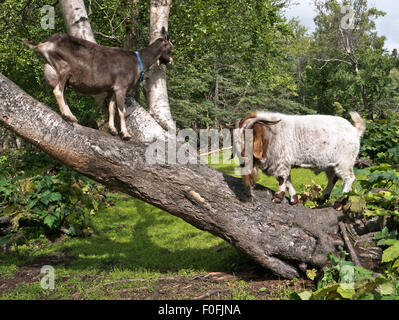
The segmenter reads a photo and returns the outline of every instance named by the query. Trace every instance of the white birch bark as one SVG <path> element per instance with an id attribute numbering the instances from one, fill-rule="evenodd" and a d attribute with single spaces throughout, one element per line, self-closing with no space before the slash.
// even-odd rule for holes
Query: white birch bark
<path id="1" fill-rule="evenodd" d="M 64 20 L 66 24 L 67 30 L 70 35 L 90 41 L 96 42 L 94 36 L 89 20 L 83 0 L 59 0 L 63 15 Z"/>
<path id="2" fill-rule="evenodd" d="M 166 67 L 163 65 L 154 64 L 150 69 L 145 83 L 146 95 L 150 113 L 162 127 L 166 130 L 169 128 L 175 129 L 175 124 L 171 114 L 167 90 L 166 73 Z M 163 26 L 168 31 L 168 21 L 172 0 L 151 0 L 150 17 L 150 44 L 161 37 L 161 30 Z"/>

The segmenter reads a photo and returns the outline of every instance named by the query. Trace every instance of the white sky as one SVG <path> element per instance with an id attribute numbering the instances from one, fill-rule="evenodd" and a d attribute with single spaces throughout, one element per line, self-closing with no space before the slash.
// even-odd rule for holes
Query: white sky
<path id="1" fill-rule="evenodd" d="M 376 22 L 376 28 L 379 35 L 384 35 L 387 39 L 385 43 L 386 48 L 391 51 L 395 48 L 399 49 L 399 0 L 368 0 L 369 6 L 374 6 L 378 9 L 384 11 L 386 15 L 377 19 Z M 311 0 L 295 0 L 293 1 L 299 5 L 294 5 L 289 9 L 287 10 L 286 15 L 288 18 L 297 17 L 301 23 L 307 27 L 310 32 L 313 32 L 315 27 L 313 21 L 315 14 L 314 7 Z"/>

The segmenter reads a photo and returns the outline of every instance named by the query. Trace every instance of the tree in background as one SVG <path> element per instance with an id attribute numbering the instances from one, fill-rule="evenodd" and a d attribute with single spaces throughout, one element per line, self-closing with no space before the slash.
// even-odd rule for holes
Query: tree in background
<path id="1" fill-rule="evenodd" d="M 374 114 L 378 111 L 377 107 L 383 107 L 378 103 L 388 97 L 387 86 L 391 81 L 390 72 L 394 65 L 394 58 L 384 50 L 385 37 L 377 35 L 375 31 L 375 20 L 385 15 L 385 13 L 374 8 L 369 8 L 366 0 L 315 0 L 317 15 L 314 20 L 316 25 L 306 75 L 307 89 L 307 99 L 314 109 L 321 113 L 341 114 L 351 109 L 365 112 L 371 120 Z"/>
<path id="2" fill-rule="evenodd" d="M 384 109 L 397 107 L 397 73 L 393 68 L 398 61 L 397 54 L 388 54 L 383 48 L 385 39 L 375 33 L 375 20 L 384 14 L 375 8 L 369 8 L 365 0 L 340 1 L 336 0 L 315 0 L 317 12 L 315 33 L 311 36 L 297 20 L 286 21 L 284 10 L 289 4 L 290 0 L 195 0 L 191 1 L 175 0 L 170 7 L 169 32 L 174 45 L 173 56 L 175 60 L 174 66 L 166 71 L 168 87 L 168 95 L 164 101 L 170 100 L 170 110 L 165 109 L 170 122 L 170 112 L 180 128 L 217 128 L 256 109 L 261 109 L 290 113 L 322 113 L 343 115 L 351 108 L 372 115 L 383 115 Z M 55 14 L 55 29 L 41 29 L 43 2 L 38 0 L 5 0 L 0 3 L 0 70 L 37 99 L 56 108 L 57 104 L 43 76 L 41 57 L 21 45 L 21 41 L 29 39 L 37 43 L 55 32 L 67 32 L 59 2 L 54 2 Z M 92 0 L 85 3 L 96 41 L 102 45 L 119 46 L 134 50 L 147 46 L 150 41 L 150 10 L 157 2 L 130 0 Z M 72 110 L 82 124 L 96 128 L 107 115 L 92 98 L 70 91 L 66 95 Z M 340 10 L 346 3 L 354 8 L 354 29 L 343 29 L 341 23 L 347 13 Z M 144 95 L 135 91 L 134 96 L 145 108 L 149 107 Z M 146 93 L 148 85 L 142 87 Z"/>

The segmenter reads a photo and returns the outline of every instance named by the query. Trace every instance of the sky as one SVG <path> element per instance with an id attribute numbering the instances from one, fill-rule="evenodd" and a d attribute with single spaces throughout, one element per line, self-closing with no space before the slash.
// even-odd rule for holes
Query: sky
<path id="1" fill-rule="evenodd" d="M 391 51 L 395 48 L 399 49 L 399 0 L 369 0 L 369 5 L 374 6 L 378 9 L 384 11 L 386 15 L 377 19 L 376 22 L 376 28 L 379 35 L 384 35 L 387 39 L 384 46 L 390 51 Z M 298 3 L 298 5 L 294 5 L 289 9 L 287 10 L 286 15 L 288 18 L 297 17 L 301 23 L 307 27 L 310 32 L 314 31 L 315 27 L 313 21 L 315 14 L 314 7 L 311 0 L 295 0 L 292 2 Z"/>

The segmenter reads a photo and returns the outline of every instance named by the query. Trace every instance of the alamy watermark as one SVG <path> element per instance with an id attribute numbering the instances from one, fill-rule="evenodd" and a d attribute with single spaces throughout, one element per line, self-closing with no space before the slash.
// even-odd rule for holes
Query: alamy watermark
<path id="1" fill-rule="evenodd" d="M 49 265 L 46 265 L 41 268 L 41 274 L 44 274 L 40 282 L 41 286 L 42 289 L 47 290 L 54 290 L 55 288 L 55 268 Z"/>
<path id="2" fill-rule="evenodd" d="M 353 7 L 346 5 L 348 6 L 343 6 L 341 9 L 341 14 L 345 15 L 341 18 L 340 27 L 344 30 L 353 30 L 355 27 L 355 12 L 353 8 Z"/>
<path id="3" fill-rule="evenodd" d="M 147 146 L 145 154 L 146 163 L 150 165 L 162 165 L 166 164 L 173 165 L 178 164 L 182 165 L 193 164 L 209 164 L 213 165 L 222 164 L 226 165 L 237 164 L 234 174 L 240 175 L 247 174 L 253 170 L 253 130 L 234 129 L 232 135 L 230 129 L 221 129 L 223 130 L 210 129 L 212 130 L 202 129 L 197 132 L 190 128 L 179 130 L 169 129 L 165 138 L 160 138 Z M 223 151 L 220 156 L 220 151 Z"/>
<path id="4" fill-rule="evenodd" d="M 44 5 L 40 10 L 42 15 L 41 22 L 41 28 L 45 30 L 50 29 L 55 29 L 55 10 L 53 6 L 49 5 Z"/>

